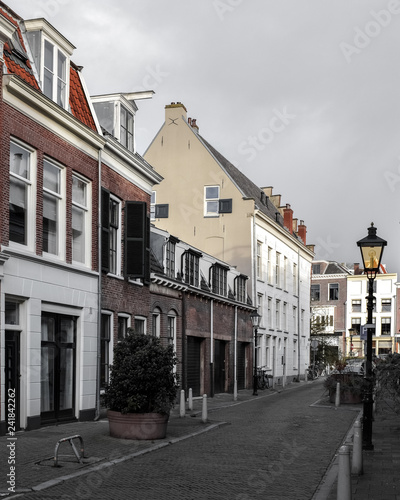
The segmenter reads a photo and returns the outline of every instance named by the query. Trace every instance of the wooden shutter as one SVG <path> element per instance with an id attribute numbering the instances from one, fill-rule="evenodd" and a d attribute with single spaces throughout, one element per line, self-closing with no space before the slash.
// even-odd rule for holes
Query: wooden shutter
<path id="1" fill-rule="evenodd" d="M 128 277 L 135 278 L 142 278 L 145 282 L 149 282 L 150 278 L 150 250 L 149 246 L 150 240 L 150 219 L 147 213 L 147 206 L 145 202 L 127 201 L 125 204 L 125 273 Z"/>
<path id="2" fill-rule="evenodd" d="M 157 204 L 159 205 L 155 205 L 155 218 L 168 218 L 169 212 L 169 204 Z"/>
<path id="3" fill-rule="evenodd" d="M 219 213 L 232 213 L 232 199 L 220 199 L 219 202 Z"/>
<path id="4" fill-rule="evenodd" d="M 101 267 L 102 271 L 109 272 L 109 267 L 110 245 L 109 238 L 110 216 L 110 192 L 102 187 L 101 192 Z"/>

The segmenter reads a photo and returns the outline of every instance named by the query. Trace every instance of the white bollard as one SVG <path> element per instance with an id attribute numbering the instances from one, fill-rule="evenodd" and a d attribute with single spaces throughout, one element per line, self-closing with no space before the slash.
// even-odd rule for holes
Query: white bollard
<path id="1" fill-rule="evenodd" d="M 202 421 L 203 423 L 207 423 L 208 419 L 207 414 L 207 395 L 205 394 L 203 395 L 202 406 Z"/>
<path id="2" fill-rule="evenodd" d="M 361 421 L 357 420 L 354 425 L 353 446 L 352 460 L 352 464 L 351 473 L 357 475 L 361 475 L 363 472 L 363 466 L 362 443 L 362 426 Z"/>
<path id="3" fill-rule="evenodd" d="M 340 406 L 340 384 L 341 383 L 337 382 L 336 387 L 335 404 L 336 407 Z"/>
<path id="4" fill-rule="evenodd" d="M 188 408 L 191 412 L 193 409 L 193 401 L 192 388 L 189 388 L 188 404 Z"/>
<path id="5" fill-rule="evenodd" d="M 351 486 L 350 463 L 350 454 L 348 446 L 342 446 L 339 450 L 339 467 L 338 472 L 337 495 L 337 500 L 351 500 Z"/>
<path id="6" fill-rule="evenodd" d="M 238 392 L 237 385 L 237 380 L 235 380 L 234 383 L 234 395 L 233 400 L 236 401 L 237 401 Z"/>
<path id="7" fill-rule="evenodd" d="M 185 417 L 185 391 L 183 390 L 181 390 L 180 397 L 180 418 Z"/>

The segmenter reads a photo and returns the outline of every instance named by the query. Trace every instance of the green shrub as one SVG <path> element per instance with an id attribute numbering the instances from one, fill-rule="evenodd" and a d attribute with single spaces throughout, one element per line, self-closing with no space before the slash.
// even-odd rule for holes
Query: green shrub
<path id="1" fill-rule="evenodd" d="M 111 368 L 110 381 L 105 390 L 103 401 L 106 407 L 111 410 L 123 413 L 157 413 L 168 414 L 176 402 L 178 386 L 176 376 L 173 371 L 177 361 L 172 345 L 164 347 L 159 339 L 151 336 L 135 333 L 130 329 L 128 335 L 115 346 L 113 364 Z"/>

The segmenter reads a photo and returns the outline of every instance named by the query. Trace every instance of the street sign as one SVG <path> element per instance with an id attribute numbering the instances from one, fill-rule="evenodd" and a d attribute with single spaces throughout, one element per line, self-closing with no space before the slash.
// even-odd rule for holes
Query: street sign
<path id="1" fill-rule="evenodd" d="M 374 329 L 376 325 L 372 324 L 364 324 L 366 325 L 361 325 L 360 332 L 360 339 L 363 340 L 367 340 L 367 335 L 368 329 Z"/>

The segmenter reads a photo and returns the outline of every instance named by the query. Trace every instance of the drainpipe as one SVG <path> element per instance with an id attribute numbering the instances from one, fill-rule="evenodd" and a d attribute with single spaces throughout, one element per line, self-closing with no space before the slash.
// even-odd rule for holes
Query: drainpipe
<path id="1" fill-rule="evenodd" d="M 101 165 L 102 161 L 101 150 L 99 150 L 98 161 L 98 256 L 97 260 L 98 266 L 98 309 L 97 342 L 97 364 L 96 399 L 95 420 L 100 419 L 100 380 L 101 366 L 100 368 L 101 360 L 101 317 L 102 295 L 102 281 L 101 258 L 101 192 Z"/>
<path id="2" fill-rule="evenodd" d="M 234 401 L 238 400 L 237 399 L 237 342 L 237 337 L 238 333 L 237 330 L 238 312 L 238 308 L 239 307 L 235 306 L 235 311 L 234 332 Z"/>
<path id="3" fill-rule="evenodd" d="M 301 366 L 301 313 L 300 290 L 300 252 L 298 248 L 298 261 L 297 265 L 298 271 L 297 283 L 298 299 L 298 316 L 297 320 L 298 326 L 297 324 L 298 330 L 298 382 L 300 382 Z"/>
<path id="4" fill-rule="evenodd" d="M 210 384 L 211 388 L 210 395 L 212 397 L 214 397 L 214 341 L 213 320 L 213 315 L 214 317 L 213 311 L 214 299 L 211 299 L 210 304 Z"/>

